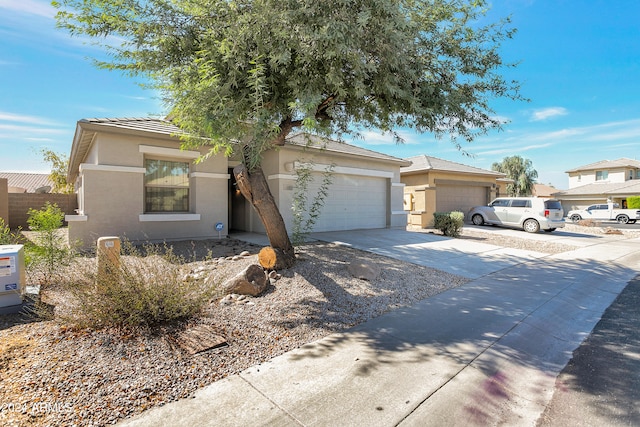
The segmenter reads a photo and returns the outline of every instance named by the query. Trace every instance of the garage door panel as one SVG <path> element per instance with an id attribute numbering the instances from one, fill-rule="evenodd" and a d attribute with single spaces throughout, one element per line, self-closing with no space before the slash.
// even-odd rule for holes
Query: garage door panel
<path id="1" fill-rule="evenodd" d="M 453 185 L 438 185 L 436 188 L 436 211 L 441 212 L 447 212 L 457 210 L 461 211 L 465 213 L 474 206 L 483 205 L 487 204 L 487 187 L 475 186 Z"/>
<path id="2" fill-rule="evenodd" d="M 344 175 L 334 175 L 329 192 L 313 230 L 317 232 L 324 231 L 334 231 L 365 228 L 386 228 L 387 216 L 387 179 Z M 323 179 L 319 175 L 314 177 L 314 181 L 309 185 L 308 196 L 308 203 L 311 204 L 316 197 L 318 189 Z"/>

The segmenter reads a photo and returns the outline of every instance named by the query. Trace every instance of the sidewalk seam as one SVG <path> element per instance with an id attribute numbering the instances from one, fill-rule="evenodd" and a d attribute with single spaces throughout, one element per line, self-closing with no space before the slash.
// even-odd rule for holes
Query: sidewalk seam
<path id="1" fill-rule="evenodd" d="M 270 398 L 264 393 L 259 389 L 253 385 L 250 381 L 243 376 L 241 372 L 237 376 L 242 380 L 259 394 L 281 411 L 297 424 L 304 427 L 304 424 L 298 420 L 295 416 L 282 407 L 277 403 Z"/>

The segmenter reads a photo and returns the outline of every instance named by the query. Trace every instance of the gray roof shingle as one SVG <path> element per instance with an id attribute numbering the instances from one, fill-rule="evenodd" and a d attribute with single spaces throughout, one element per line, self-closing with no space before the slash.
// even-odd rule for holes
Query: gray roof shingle
<path id="1" fill-rule="evenodd" d="M 604 160 L 600 161 L 590 164 L 574 168 L 566 171 L 565 173 L 569 173 L 583 171 L 595 170 L 608 169 L 623 168 L 627 167 L 636 168 L 640 168 L 640 161 L 626 158 L 621 158 L 616 160 Z"/>
<path id="2" fill-rule="evenodd" d="M 600 195 L 640 195 L 640 180 L 634 180 L 618 183 L 594 183 L 555 193 L 554 196 L 577 196 Z"/>
<path id="3" fill-rule="evenodd" d="M 434 171 L 453 172 L 467 174 L 482 175 L 498 177 L 506 177 L 506 174 L 499 172 L 478 168 L 451 161 L 446 160 L 435 157 L 429 156 L 423 154 L 405 159 L 413 163 L 409 166 L 401 168 L 401 174 L 416 172 Z"/>
<path id="4" fill-rule="evenodd" d="M 409 165 L 408 161 L 399 158 L 346 143 L 316 136 L 300 132 L 290 136 L 285 140 L 289 144 L 299 146 L 309 146 L 314 148 L 325 149 L 326 151 L 346 154 L 386 161 L 398 163 L 401 165 Z"/>

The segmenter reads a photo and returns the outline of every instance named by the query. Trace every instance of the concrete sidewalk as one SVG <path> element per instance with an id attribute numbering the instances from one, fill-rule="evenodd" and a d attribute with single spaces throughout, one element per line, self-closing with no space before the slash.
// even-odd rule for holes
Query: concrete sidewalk
<path id="1" fill-rule="evenodd" d="M 571 357 L 572 352 L 589 334 L 604 311 L 640 269 L 639 240 L 620 242 L 607 241 L 555 256 L 519 254 L 505 262 L 499 258 L 511 255 L 496 248 L 474 247 L 466 240 L 462 246 L 438 236 L 426 241 L 423 236 L 407 236 L 381 231 L 370 234 L 368 244 L 362 235 L 341 233 L 344 244 L 376 248 L 405 260 L 438 259 L 440 270 L 451 264 L 467 263 L 463 271 L 475 280 L 409 307 L 390 312 L 343 333 L 335 334 L 210 385 L 196 392 L 194 397 L 152 409 L 121 424 L 135 426 L 245 426 L 249 425 L 306 426 L 414 426 L 437 425 L 534 425 L 552 396 L 556 377 Z M 410 241 L 394 242 L 394 235 Z"/>

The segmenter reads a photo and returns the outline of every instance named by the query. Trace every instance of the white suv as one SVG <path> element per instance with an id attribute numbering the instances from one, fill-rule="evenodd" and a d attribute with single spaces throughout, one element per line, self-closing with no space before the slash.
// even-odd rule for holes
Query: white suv
<path id="1" fill-rule="evenodd" d="M 487 224 L 507 226 L 520 228 L 531 233 L 535 233 L 542 229 L 547 232 L 551 232 L 566 225 L 563 216 L 563 209 L 560 201 L 553 199 L 544 199 L 533 197 L 501 197 L 494 200 L 487 206 L 477 206 L 472 208 L 468 213 L 468 217 L 474 225 L 480 225 Z"/>

